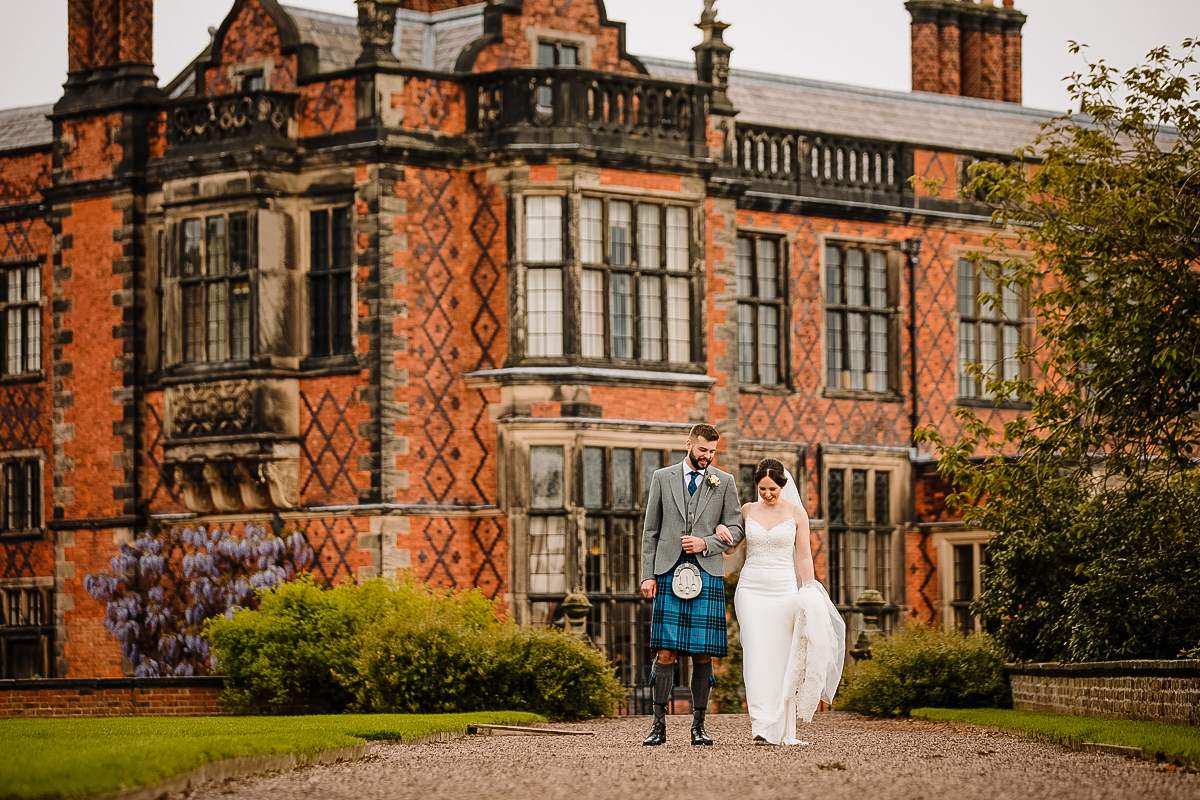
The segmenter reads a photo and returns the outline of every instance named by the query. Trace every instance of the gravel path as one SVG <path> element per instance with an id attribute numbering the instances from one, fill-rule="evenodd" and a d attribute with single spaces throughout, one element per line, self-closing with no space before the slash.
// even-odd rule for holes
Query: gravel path
<path id="1" fill-rule="evenodd" d="M 964 726 L 918 721 L 874 721 L 848 714 L 824 713 L 802 728 L 808 747 L 763 747 L 750 744 L 746 715 L 711 716 L 707 728 L 718 744 L 710 748 L 691 748 L 687 739 L 690 716 L 671 717 L 668 744 L 654 749 L 639 745 L 649 726 L 647 718 L 603 720 L 563 727 L 594 731 L 595 737 L 502 736 L 476 737 L 430 745 L 377 745 L 369 760 L 346 765 L 308 768 L 265 777 L 210 786 L 192 796 L 193 800 L 226 800 L 231 797 L 266 798 L 473 800 L 488 798 L 548 800 L 758 798 L 845 800 L 881 797 L 909 800 L 944 798 L 1033 800 L 1037 798 L 1102 800 L 1200 798 L 1200 777 L 1117 756 L 1079 753 Z"/>

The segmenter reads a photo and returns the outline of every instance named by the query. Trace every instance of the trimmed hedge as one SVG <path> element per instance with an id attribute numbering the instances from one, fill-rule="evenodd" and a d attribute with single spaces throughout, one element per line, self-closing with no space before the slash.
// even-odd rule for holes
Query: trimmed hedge
<path id="1" fill-rule="evenodd" d="M 884 717 L 908 716 L 914 707 L 957 708 L 1006 707 L 1011 706 L 1011 693 L 1003 673 L 1004 653 L 990 636 L 976 633 L 966 636 L 954 631 L 944 631 L 917 624 L 909 626 L 891 636 L 877 640 L 872 649 L 872 659 L 857 662 L 844 673 L 837 709 Z"/>
<path id="2" fill-rule="evenodd" d="M 305 578 L 264 594 L 260 608 L 209 621 L 207 631 L 219 669 L 227 676 L 223 702 L 233 711 L 267 713 L 331 712 L 446 713 L 492 710 L 528 711 L 557 719 L 577 719 L 611 715 L 625 692 L 601 652 L 555 629 L 521 627 L 499 618 L 497 606 L 477 589 L 454 595 L 408 581 L 396 585 L 380 579 L 325 590 Z"/>

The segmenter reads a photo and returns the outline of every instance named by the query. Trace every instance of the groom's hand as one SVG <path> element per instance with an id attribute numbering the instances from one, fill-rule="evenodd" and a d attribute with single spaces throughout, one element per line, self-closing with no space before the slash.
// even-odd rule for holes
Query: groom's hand
<path id="1" fill-rule="evenodd" d="M 644 597 L 648 599 L 653 599 L 656 595 L 656 580 L 652 579 L 646 579 L 641 584 L 641 590 Z"/>
<path id="2" fill-rule="evenodd" d="M 681 540 L 682 542 L 682 549 L 689 554 L 698 554 L 703 552 L 707 546 L 705 540 L 699 537 L 693 536 L 683 536 Z"/>

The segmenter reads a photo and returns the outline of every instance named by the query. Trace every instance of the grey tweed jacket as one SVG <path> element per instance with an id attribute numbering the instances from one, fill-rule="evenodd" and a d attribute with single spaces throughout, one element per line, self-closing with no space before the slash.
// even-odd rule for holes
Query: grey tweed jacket
<path id="1" fill-rule="evenodd" d="M 674 568 L 682 552 L 681 537 L 688 534 L 686 515 L 688 495 L 684 485 L 684 468 L 682 462 L 656 471 L 653 475 L 646 507 L 642 544 L 642 581 L 666 573 Z M 710 465 L 701 479 L 692 534 L 706 540 L 707 549 L 696 557 L 701 567 L 709 574 L 720 577 L 724 575 L 723 552 L 737 546 L 744 537 L 743 523 L 738 496 L 733 476 Z M 716 537 L 715 528 L 722 523 L 728 527 L 735 540 L 727 545 Z M 709 475 L 718 476 L 720 483 L 717 487 L 709 486 Z"/>

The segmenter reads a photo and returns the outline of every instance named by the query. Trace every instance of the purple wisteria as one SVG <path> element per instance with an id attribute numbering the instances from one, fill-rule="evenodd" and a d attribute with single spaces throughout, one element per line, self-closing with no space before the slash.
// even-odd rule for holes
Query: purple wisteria
<path id="1" fill-rule="evenodd" d="M 205 674 L 209 666 L 209 645 L 202 635 L 206 619 L 221 615 L 231 617 L 236 609 L 258 607 L 258 590 L 271 590 L 312 566 L 313 552 L 302 533 L 295 531 L 281 538 L 258 526 L 246 525 L 244 535 L 235 535 L 223 529 L 202 527 L 146 532 L 131 545 L 121 542 L 118 555 L 111 560 L 112 573 L 86 575 L 83 586 L 93 598 L 106 604 L 105 625 L 121 645 L 123 655 L 133 664 L 136 677 L 187 676 Z M 181 569 L 187 598 L 166 591 L 181 584 L 172 571 Z M 184 553 L 181 563 L 172 563 L 163 552 L 179 545 Z"/>

